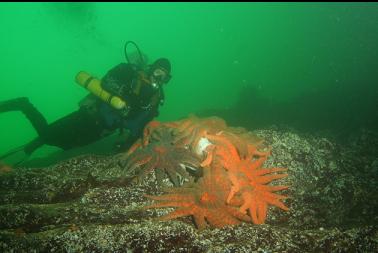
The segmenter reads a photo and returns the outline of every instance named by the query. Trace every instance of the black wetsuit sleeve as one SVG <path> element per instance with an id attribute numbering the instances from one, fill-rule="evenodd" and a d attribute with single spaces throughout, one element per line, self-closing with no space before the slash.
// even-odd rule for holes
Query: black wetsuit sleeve
<path id="1" fill-rule="evenodd" d="M 135 76 L 136 76 L 136 72 L 132 65 L 124 63 L 122 63 L 109 70 L 107 73 L 103 78 L 102 81 L 102 88 L 103 88 L 114 95 L 117 95 L 123 97 L 131 88 L 132 81 Z"/>

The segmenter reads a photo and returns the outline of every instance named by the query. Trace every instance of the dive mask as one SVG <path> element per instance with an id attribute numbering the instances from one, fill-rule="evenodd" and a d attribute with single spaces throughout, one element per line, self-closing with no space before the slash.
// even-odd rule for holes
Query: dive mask
<path id="1" fill-rule="evenodd" d="M 167 72 L 160 68 L 158 68 L 154 70 L 152 74 L 153 80 L 153 85 L 155 82 L 155 86 L 157 84 L 162 84 L 167 83 L 170 79 L 171 77 Z"/>

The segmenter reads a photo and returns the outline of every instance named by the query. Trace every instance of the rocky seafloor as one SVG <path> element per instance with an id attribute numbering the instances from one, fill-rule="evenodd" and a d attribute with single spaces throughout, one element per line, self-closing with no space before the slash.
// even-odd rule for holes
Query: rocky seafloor
<path id="1" fill-rule="evenodd" d="M 161 190 L 152 174 L 139 184 L 122 177 L 124 171 L 118 164 L 115 156 L 98 156 L 88 155 L 76 157 L 45 168 L 17 168 L 0 171 L 0 252 L 378 252 L 378 136 L 370 131 L 361 131 L 346 141 L 346 145 L 336 144 L 325 138 L 301 135 L 289 130 L 268 129 L 254 132 L 265 140 L 272 148 L 272 154 L 264 166 L 269 167 L 288 167 L 288 177 L 279 180 L 281 185 L 291 185 L 285 193 L 291 197 L 284 202 L 291 209 L 287 212 L 270 207 L 265 225 L 257 225 L 246 223 L 231 227 L 197 230 L 190 217 L 161 222 L 155 218 L 166 213 L 166 209 L 142 209 L 151 202 L 144 194 L 160 195 Z"/>

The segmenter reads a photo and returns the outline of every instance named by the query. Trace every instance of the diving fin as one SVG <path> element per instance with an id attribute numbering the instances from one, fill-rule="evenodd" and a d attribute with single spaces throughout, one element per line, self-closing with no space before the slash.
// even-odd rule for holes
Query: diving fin
<path id="1" fill-rule="evenodd" d="M 27 145 L 28 144 L 26 144 L 9 151 L 6 153 L 0 156 L 0 160 L 8 159 L 8 161 L 7 163 L 12 165 L 12 167 L 15 167 L 20 165 L 27 160 L 30 156 L 30 154 L 26 154 L 24 151 L 24 150 Z M 18 154 L 18 153 L 22 152 L 23 154 L 24 155 L 20 158 Z M 16 156 L 14 157 L 12 159 L 12 156 Z"/>
<path id="2" fill-rule="evenodd" d="M 16 155 L 17 153 L 22 152 L 25 154 L 23 158 L 13 164 L 13 166 L 19 165 L 26 161 L 31 155 L 34 151 L 43 145 L 44 143 L 41 138 L 38 137 L 28 143 L 9 151 L 0 157 L 0 160 L 5 160 L 3 159 L 9 158 L 13 155 Z"/>
<path id="3" fill-rule="evenodd" d="M 3 155 L 1 157 L 0 155 L 0 160 L 2 160 L 9 157 L 10 156 L 18 152 L 23 151 L 24 151 L 24 149 L 26 145 L 23 145 L 21 146 L 9 151 Z"/>

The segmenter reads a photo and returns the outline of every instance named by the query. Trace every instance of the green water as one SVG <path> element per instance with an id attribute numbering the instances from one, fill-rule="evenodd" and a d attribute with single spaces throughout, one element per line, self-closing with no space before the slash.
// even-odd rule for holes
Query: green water
<path id="1" fill-rule="evenodd" d="M 124 61 L 123 45 L 128 40 L 134 40 L 152 61 L 159 57 L 166 57 L 171 60 L 173 78 L 165 88 L 166 102 L 160 110 L 159 120 L 176 120 L 189 114 L 212 110 L 222 112 L 232 109 L 228 114 L 231 121 L 250 126 L 264 127 L 281 121 L 301 130 L 310 130 L 309 125 L 327 130 L 339 131 L 340 125 L 347 126 L 376 128 L 377 119 L 378 47 L 378 4 L 374 3 L 157 3 L 0 3 L 0 25 L 1 29 L 0 52 L 0 101 L 25 95 L 44 115 L 51 122 L 77 109 L 79 100 L 88 93 L 73 81 L 77 71 L 85 70 L 101 78 L 112 67 Z M 0 114 L 0 154 L 27 142 L 37 135 L 33 128 L 21 113 L 14 112 Z M 250 120 L 257 124 L 249 124 L 249 114 L 254 115 Z M 301 109 L 302 114 L 295 114 L 296 108 Z M 242 91 L 251 90 L 251 95 Z M 39 154 L 47 152 L 45 147 Z M 307 98 L 313 99 L 310 104 Z"/>

